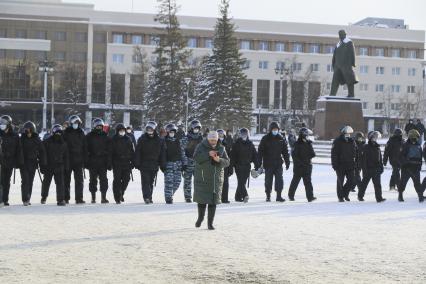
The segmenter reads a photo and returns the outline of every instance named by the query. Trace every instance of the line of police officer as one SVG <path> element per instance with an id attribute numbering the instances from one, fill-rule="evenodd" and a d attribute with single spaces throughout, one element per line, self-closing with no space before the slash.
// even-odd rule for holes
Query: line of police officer
<path id="1" fill-rule="evenodd" d="M 109 203 L 107 196 L 108 184 L 107 171 L 113 170 L 113 196 L 117 205 L 124 201 L 124 195 L 132 175 L 132 169 L 139 169 L 141 176 L 141 185 L 144 202 L 148 204 L 153 203 L 152 196 L 159 168 L 165 174 L 164 190 L 166 204 L 172 204 L 174 195 L 180 185 L 182 175 L 184 179 L 184 195 L 186 203 L 192 202 L 192 181 L 195 165 L 193 157 L 196 147 L 204 139 L 201 130 L 201 123 L 196 120 L 192 121 L 186 134 L 174 124 L 167 124 L 165 137 L 160 137 L 156 123 L 151 121 L 146 124 L 144 133 L 136 143 L 132 133 L 121 123 L 116 125 L 114 137 L 110 138 L 104 130 L 105 125 L 102 119 L 94 119 L 92 129 L 86 136 L 82 128 L 82 120 L 76 115 L 69 117 L 69 126 L 64 130 L 61 125 L 53 125 L 50 136 L 41 141 L 33 122 L 25 122 L 21 136 L 13 129 L 11 116 L 5 115 L 0 118 L 1 156 L 1 178 L 0 195 L 5 206 L 9 205 L 9 195 L 10 183 L 14 169 L 20 169 L 22 181 L 21 186 L 23 205 L 30 205 L 34 177 L 38 169 L 45 176 L 42 180 L 41 203 L 46 203 L 52 178 L 56 181 L 57 206 L 63 206 L 69 203 L 71 177 L 74 173 L 75 195 L 75 204 L 84 204 L 83 195 L 83 183 L 85 168 L 89 171 L 89 190 L 91 194 L 91 203 L 96 203 L 97 183 L 101 194 L 101 203 Z M 419 138 L 420 134 L 415 130 L 410 130 L 407 142 L 402 137 L 402 131 L 397 128 L 387 143 L 383 158 L 377 141 L 380 137 L 380 133 L 376 131 L 369 132 L 367 144 L 362 133 L 357 131 L 352 139 L 353 130 L 349 125 L 341 128 L 341 135 L 334 140 L 331 152 L 331 162 L 337 176 L 337 197 L 340 202 L 350 201 L 349 195 L 358 185 L 358 201 L 364 201 L 364 194 L 370 180 L 374 183 L 376 202 L 383 202 L 381 180 L 384 165 L 389 161 L 393 169 L 390 185 L 391 190 L 398 188 L 400 202 L 404 201 L 403 195 L 408 179 L 412 179 L 420 202 L 424 201 L 423 193 L 426 186 L 426 178 L 421 185 L 420 174 L 423 156 L 426 161 L 426 145 L 422 151 Z M 238 182 L 235 198 L 235 202 L 248 202 L 249 196 L 247 190 L 251 173 L 254 178 L 264 172 L 266 201 L 270 203 L 273 184 L 276 192 L 276 202 L 283 202 L 283 163 L 287 171 L 290 166 L 290 157 L 285 133 L 280 133 L 280 125 L 276 122 L 271 122 L 268 133 L 261 140 L 257 151 L 249 136 L 249 130 L 245 128 L 240 129 L 235 142 L 230 131 L 218 130 L 219 140 L 228 152 L 230 159 L 230 166 L 225 169 L 221 202 L 228 203 L 229 177 L 235 172 Z M 312 160 L 316 155 L 309 137 L 311 131 L 304 126 L 292 146 L 293 176 L 288 193 L 289 200 L 294 201 L 295 193 L 301 178 L 304 183 L 307 201 L 311 202 L 315 200 L 311 178 L 312 174 Z"/>

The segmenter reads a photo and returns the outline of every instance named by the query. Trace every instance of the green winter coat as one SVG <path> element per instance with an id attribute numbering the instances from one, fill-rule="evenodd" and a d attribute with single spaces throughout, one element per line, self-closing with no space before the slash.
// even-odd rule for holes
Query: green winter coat
<path id="1" fill-rule="evenodd" d="M 221 204 L 221 195 L 224 178 L 224 168 L 229 166 L 230 161 L 224 147 L 219 142 L 213 150 L 206 138 L 195 148 L 194 158 L 195 162 L 194 181 L 194 202 L 202 204 Z M 220 158 L 219 162 L 213 161 L 209 155 L 209 151 L 216 150 Z"/>

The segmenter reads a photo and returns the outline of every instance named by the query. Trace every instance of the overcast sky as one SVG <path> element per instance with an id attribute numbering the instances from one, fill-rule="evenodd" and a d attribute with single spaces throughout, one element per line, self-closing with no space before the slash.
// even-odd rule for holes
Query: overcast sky
<path id="1" fill-rule="evenodd" d="M 376 17 L 404 19 L 411 29 L 415 29 L 426 30 L 426 0 L 405 0 L 401 1 L 383 0 L 267 0 L 231 0 L 230 5 L 231 16 L 238 18 L 283 21 L 334 24 L 340 24 L 345 25 L 349 23 L 353 23 L 366 17 Z M 218 6 L 219 0 L 179 0 L 177 1 L 181 8 L 179 14 L 184 15 L 215 17 L 218 15 Z M 67 2 L 90 3 L 95 4 L 95 9 L 99 10 L 120 11 L 130 12 L 132 9 L 132 0 L 63 0 L 63 2 Z M 133 0 L 133 12 L 156 13 L 157 9 L 157 0 Z"/>

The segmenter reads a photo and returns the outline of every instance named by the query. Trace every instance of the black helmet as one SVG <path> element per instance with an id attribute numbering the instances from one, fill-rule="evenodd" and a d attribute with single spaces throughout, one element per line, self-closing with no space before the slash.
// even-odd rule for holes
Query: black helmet
<path id="1" fill-rule="evenodd" d="M 11 116 L 7 115 L 4 115 L 0 117 L 0 124 L 8 126 L 11 126 L 12 122 L 12 120 Z"/>
<path id="2" fill-rule="evenodd" d="M 117 133 L 121 130 L 126 130 L 126 126 L 125 128 L 124 124 L 120 123 L 118 123 L 115 128 L 116 133 Z"/>
<path id="3" fill-rule="evenodd" d="M 36 126 L 32 121 L 28 121 L 24 123 L 23 127 L 23 131 L 26 132 L 28 131 L 32 133 L 36 133 Z"/>
<path id="4" fill-rule="evenodd" d="M 309 128 L 303 127 L 299 130 L 299 135 L 304 138 L 308 137 L 310 134 L 310 130 L 308 129 Z"/>
<path id="5" fill-rule="evenodd" d="M 393 133 L 394 136 L 402 136 L 403 135 L 403 131 L 399 128 L 396 128 Z"/>
<path id="6" fill-rule="evenodd" d="M 174 124 L 171 123 L 165 126 L 167 127 L 165 128 L 167 133 L 171 132 L 172 131 L 177 132 L 177 126 Z"/>
<path id="7" fill-rule="evenodd" d="M 270 123 L 269 127 L 269 131 L 272 131 L 272 129 L 277 129 L 279 130 L 280 128 L 279 123 L 275 121 L 274 121 Z"/>
<path id="8" fill-rule="evenodd" d="M 52 127 L 51 132 L 52 134 L 61 133 L 62 133 L 62 126 L 60 124 L 56 124 Z"/>
<path id="9" fill-rule="evenodd" d="M 249 137 L 249 130 L 246 128 L 241 128 L 239 131 L 239 136 L 242 137 Z"/>
<path id="10" fill-rule="evenodd" d="M 364 132 L 358 131 L 357 131 L 354 136 L 354 139 L 359 142 L 363 142 L 365 141 L 365 137 L 363 133 Z"/>
<path id="11" fill-rule="evenodd" d="M 101 126 L 103 127 L 105 125 L 103 120 L 100 118 L 95 118 L 92 123 L 93 124 L 93 128 L 96 128 L 97 126 Z"/>
<path id="12" fill-rule="evenodd" d="M 77 123 L 82 124 L 82 121 L 78 115 L 73 115 L 69 117 L 69 122 L 72 124 Z"/>
<path id="13" fill-rule="evenodd" d="M 152 130 L 156 130 L 157 126 L 157 123 L 154 121 L 148 121 L 145 127 L 145 131 L 146 130 L 149 128 L 154 129 Z"/>
<path id="14" fill-rule="evenodd" d="M 191 131 L 192 130 L 196 128 L 199 128 L 201 131 L 202 126 L 200 122 L 201 121 L 195 120 L 191 121 L 191 122 L 189 127 Z"/>

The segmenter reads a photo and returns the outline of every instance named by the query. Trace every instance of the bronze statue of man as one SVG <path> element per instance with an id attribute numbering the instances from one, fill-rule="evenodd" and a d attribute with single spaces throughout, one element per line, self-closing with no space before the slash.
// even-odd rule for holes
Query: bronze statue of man
<path id="1" fill-rule="evenodd" d="M 346 32 L 343 30 L 339 30 L 339 37 L 340 41 L 338 42 L 334 51 L 332 61 L 332 65 L 334 72 L 333 76 L 331 89 L 330 96 L 335 96 L 338 90 L 339 86 L 346 84 L 348 89 L 348 97 L 354 97 L 354 84 L 358 83 L 358 79 L 354 71 L 355 63 L 355 48 L 353 43 L 350 39 L 346 37 Z"/>

